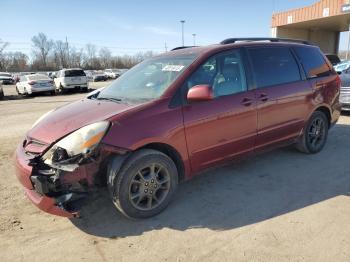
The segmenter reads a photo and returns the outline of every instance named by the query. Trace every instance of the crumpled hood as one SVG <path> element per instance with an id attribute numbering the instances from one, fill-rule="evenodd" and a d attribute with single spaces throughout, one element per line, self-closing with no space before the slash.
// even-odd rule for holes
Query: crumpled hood
<path id="1" fill-rule="evenodd" d="M 51 144 L 70 133 L 84 126 L 100 121 L 105 120 L 115 115 L 126 111 L 139 105 L 130 105 L 106 101 L 101 101 L 88 99 L 84 99 L 61 107 L 52 112 L 43 119 L 27 133 L 27 137 L 43 142 L 47 144 Z"/>

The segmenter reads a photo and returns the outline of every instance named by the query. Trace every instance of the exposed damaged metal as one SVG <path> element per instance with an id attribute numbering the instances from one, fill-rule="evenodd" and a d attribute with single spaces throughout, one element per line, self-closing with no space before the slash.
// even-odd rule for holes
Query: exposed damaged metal
<path id="1" fill-rule="evenodd" d="M 94 148 L 88 152 L 79 154 L 74 156 L 69 156 L 65 149 L 58 147 L 44 151 L 41 155 L 37 155 L 29 159 L 29 165 L 33 167 L 30 178 L 34 191 L 40 195 L 55 199 L 56 206 L 76 216 L 80 215 L 76 212 L 80 209 L 79 201 L 87 196 L 98 183 L 99 178 L 98 176 L 99 170 L 103 170 L 103 163 L 102 159 L 106 159 L 110 153 L 117 151 L 111 147 L 107 147 L 100 146 Z M 117 152 L 124 153 L 122 150 Z"/>

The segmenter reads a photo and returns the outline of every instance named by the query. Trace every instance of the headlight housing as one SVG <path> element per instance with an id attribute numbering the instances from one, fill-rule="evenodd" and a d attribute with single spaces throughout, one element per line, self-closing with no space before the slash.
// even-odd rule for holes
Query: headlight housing
<path id="1" fill-rule="evenodd" d="M 99 144 L 106 132 L 110 124 L 108 121 L 95 122 L 96 123 L 85 126 L 75 131 L 62 139 L 55 144 L 44 154 L 43 158 L 45 163 L 49 165 L 53 165 L 55 163 L 60 163 L 64 161 L 78 157 L 82 155 L 86 155 L 92 152 Z"/>

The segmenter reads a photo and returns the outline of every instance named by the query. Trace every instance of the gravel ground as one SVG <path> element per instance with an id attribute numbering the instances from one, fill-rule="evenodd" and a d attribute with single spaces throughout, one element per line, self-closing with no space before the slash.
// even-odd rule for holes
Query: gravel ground
<path id="1" fill-rule="evenodd" d="M 350 136 L 350 114 L 344 114 L 337 125 L 331 130 L 328 142 L 324 150 L 316 155 L 304 155 L 290 148 L 277 150 L 256 156 L 236 164 L 215 169 L 182 184 L 172 204 L 161 214 L 154 218 L 145 220 L 129 220 L 120 215 L 114 208 L 104 191 L 91 197 L 91 203 L 83 209 L 83 218 L 70 220 L 43 213 L 35 207 L 25 198 L 22 190 L 14 175 L 13 154 L 16 146 L 36 119 L 47 111 L 83 97 L 85 94 L 72 94 L 57 96 L 42 96 L 31 98 L 21 98 L 16 96 L 13 86 L 4 86 L 6 99 L 0 102 L 0 245 L 1 261 L 205 261 L 350 261 L 350 174 L 349 170 Z M 92 89 L 107 83 L 92 83 Z"/>

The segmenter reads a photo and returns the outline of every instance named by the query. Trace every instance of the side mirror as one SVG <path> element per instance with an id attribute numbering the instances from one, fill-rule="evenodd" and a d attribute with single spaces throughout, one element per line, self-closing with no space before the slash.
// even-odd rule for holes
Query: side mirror
<path id="1" fill-rule="evenodd" d="M 189 89 L 188 93 L 187 94 L 187 100 L 191 102 L 198 101 L 208 101 L 213 99 L 214 97 L 212 89 L 210 85 L 196 85 Z"/>

